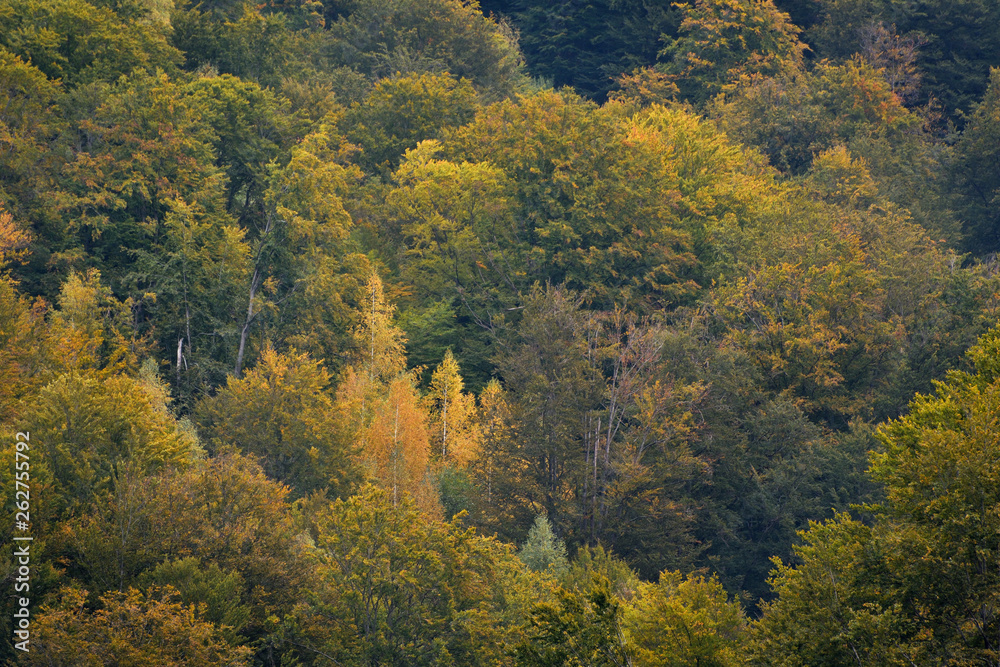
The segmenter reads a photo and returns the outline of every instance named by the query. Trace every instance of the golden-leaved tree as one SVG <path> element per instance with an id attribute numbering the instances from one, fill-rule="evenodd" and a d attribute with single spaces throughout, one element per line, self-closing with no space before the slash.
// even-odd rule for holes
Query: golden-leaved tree
<path id="1" fill-rule="evenodd" d="M 402 331 L 393 324 L 394 306 L 386 300 L 381 279 L 373 271 L 365 287 L 364 311 L 354 332 L 357 353 L 354 364 L 347 368 L 337 396 L 341 432 L 358 450 L 358 459 L 368 476 L 389 492 L 396 503 L 405 492 L 412 495 L 423 510 L 433 513 L 439 512 L 439 502 L 429 476 L 430 449 L 429 416 L 416 387 L 416 373 L 406 371 L 405 340 Z"/>
<path id="2" fill-rule="evenodd" d="M 32 665 L 73 664 L 97 667 L 107 665 L 187 665 L 193 667 L 215 667 L 248 665 L 251 652 L 248 647 L 232 644 L 223 637 L 219 628 L 201 618 L 196 608 L 179 603 L 175 590 L 168 588 L 143 592 L 133 588 L 121 593 L 113 592 L 101 596 L 99 609 L 92 611 L 87 606 L 87 591 L 76 588 L 67 588 L 62 591 L 59 599 L 43 607 L 37 619 L 37 640 L 33 635 L 30 649 L 23 664 Z"/>
<path id="3" fill-rule="evenodd" d="M 440 452 L 440 460 L 443 465 L 450 464 L 465 467 L 476 457 L 479 444 L 479 434 L 476 422 L 476 409 L 474 396 L 463 392 L 464 384 L 457 361 L 449 348 L 440 364 L 433 373 L 428 398 L 432 404 L 432 441 L 436 446 L 435 453 Z"/>

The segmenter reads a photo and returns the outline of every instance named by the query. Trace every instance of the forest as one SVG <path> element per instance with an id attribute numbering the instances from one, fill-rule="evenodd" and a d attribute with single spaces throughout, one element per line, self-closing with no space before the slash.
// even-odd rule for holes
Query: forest
<path id="1" fill-rule="evenodd" d="M 290 0 L 0 0 L 0 604 L 3 665 L 105 667 L 482 666 L 487 667 L 1000 666 L 1000 4 L 993 0 Z"/>

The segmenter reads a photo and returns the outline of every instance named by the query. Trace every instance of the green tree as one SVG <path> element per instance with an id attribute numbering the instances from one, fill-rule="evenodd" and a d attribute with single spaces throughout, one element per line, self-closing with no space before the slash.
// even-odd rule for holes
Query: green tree
<path id="1" fill-rule="evenodd" d="M 346 287 L 361 280 L 358 271 L 368 267 L 349 254 L 347 240 L 353 223 L 343 204 L 347 189 L 361 175 L 357 168 L 346 164 L 353 147 L 333 131 L 332 125 L 323 123 L 306 137 L 293 149 L 288 164 L 271 163 L 268 183 L 259 214 L 250 218 L 251 266 L 246 287 L 246 314 L 240 327 L 234 374 L 240 376 L 252 342 L 250 336 L 255 325 L 275 324 L 282 337 L 306 334 L 299 339 L 304 349 L 319 352 L 318 357 L 336 359 L 344 345 L 350 318 L 349 308 L 335 291 L 336 296 L 324 293 L 323 288 L 335 285 Z M 288 331 L 290 321 L 294 322 L 297 317 L 306 320 L 309 326 Z"/>
<path id="2" fill-rule="evenodd" d="M 557 599 L 554 603 L 544 602 L 534 607 L 528 639 L 518 646 L 515 655 L 516 665 L 537 666 L 586 665 L 596 667 L 622 667 L 632 664 L 631 651 L 623 630 L 623 604 L 610 591 L 609 581 L 594 574 L 595 580 L 586 592 L 570 591 L 560 587 L 557 591 Z"/>
<path id="3" fill-rule="evenodd" d="M 650 134 L 623 122 L 626 109 L 619 105 L 608 105 L 600 110 L 567 92 L 547 92 L 522 98 L 518 104 L 507 100 L 482 110 L 472 123 L 453 132 L 443 144 L 447 158 L 495 164 L 510 179 L 514 218 L 519 225 L 511 230 L 519 241 L 520 253 L 509 253 L 510 279 L 524 295 L 534 281 L 564 284 L 572 289 L 585 290 L 595 306 L 610 309 L 616 301 L 652 307 L 668 306 L 681 302 L 693 292 L 692 271 L 697 262 L 691 251 L 691 236 L 680 224 L 672 204 L 676 184 L 672 170 Z"/>
<path id="4" fill-rule="evenodd" d="M 220 12 L 203 5 L 193 7 L 185 3 L 178 3 L 171 16 L 171 43 L 185 55 L 185 69 L 196 70 L 205 66 L 213 67 L 223 74 L 230 74 L 263 87 L 278 87 L 283 78 L 289 76 L 297 62 L 294 36 L 287 17 L 281 13 L 264 13 L 255 6 L 245 3 L 233 4 L 231 8 Z"/>
<path id="5" fill-rule="evenodd" d="M 509 193 L 510 182 L 501 170 L 484 162 L 455 162 L 441 158 L 442 146 L 437 141 L 426 141 L 410 152 L 394 175 L 395 185 L 386 195 L 378 231 L 386 264 L 398 267 L 399 277 L 415 288 L 400 321 L 412 340 L 409 349 L 412 366 L 425 360 L 430 368 L 440 362 L 446 348 L 451 347 L 473 386 L 485 384 L 491 372 L 489 331 L 492 319 L 517 306 L 524 250 Z"/>
<path id="6" fill-rule="evenodd" d="M 800 30 L 791 23 L 787 14 L 780 12 L 771 0 L 696 0 L 694 4 L 683 4 L 684 16 L 677 39 L 669 44 L 659 55 L 666 60 L 662 67 L 675 77 L 683 95 L 697 104 L 703 104 L 741 76 L 754 77 L 769 76 L 796 70 L 801 66 L 803 53 L 806 47 L 798 38 Z"/>
<path id="7" fill-rule="evenodd" d="M 381 79 L 365 99 L 352 105 L 342 120 L 348 138 L 362 148 L 361 163 L 365 170 L 387 176 L 396 169 L 405 151 L 414 148 L 421 140 L 437 138 L 447 128 L 463 125 L 473 117 L 476 106 L 476 93 L 467 79 L 457 81 L 447 73 L 410 73 Z"/>
<path id="8" fill-rule="evenodd" d="M 198 77 L 185 87 L 186 99 L 201 115 L 203 121 L 212 129 L 211 140 L 217 166 L 225 171 L 227 209 L 245 226 L 261 200 L 267 186 L 268 166 L 272 161 L 287 162 L 289 148 L 300 127 L 299 119 L 292 115 L 287 102 L 270 90 L 250 81 L 230 75 L 212 76 L 207 74 Z"/>
<path id="9" fill-rule="evenodd" d="M 234 361 L 236 337 L 232 327 L 241 315 L 239 305 L 232 298 L 246 283 L 250 266 L 250 248 L 244 231 L 229 218 L 209 216 L 199 206 L 177 201 L 170 204 L 164 218 L 162 235 L 149 249 L 135 252 L 136 260 L 130 277 L 135 290 L 142 290 L 141 307 L 163 350 L 169 355 L 173 371 L 170 376 L 181 404 L 188 410 L 198 394 L 223 382 Z"/>
<path id="10" fill-rule="evenodd" d="M 474 517 L 485 532 L 507 535 L 510 526 L 523 519 L 517 491 L 528 467 L 520 452 L 514 437 L 510 398 L 498 379 L 493 378 L 479 394 L 478 427 L 481 437 L 480 455 L 474 462 L 469 472 L 478 492 L 477 512 Z"/>
<path id="11" fill-rule="evenodd" d="M 0 45 L 42 71 L 52 80 L 58 79 L 71 86 L 101 81 L 111 82 L 140 68 L 171 70 L 180 62 L 181 54 L 167 42 L 165 24 L 139 16 L 125 18 L 101 3 L 97 5 L 81 0 L 63 0 L 40 2 L 36 0 L 9 0 L 0 11 Z"/>
<path id="12" fill-rule="evenodd" d="M 807 545 L 797 549 L 801 565 L 795 568 L 779 563 L 772 580 L 779 598 L 767 606 L 756 632 L 758 656 L 773 664 L 804 664 L 811 655 L 824 664 L 851 664 L 863 658 L 889 665 L 948 661 L 990 663 L 997 656 L 997 576 L 993 567 L 1000 549 L 996 536 L 997 479 L 997 429 L 1000 330 L 993 328 L 967 354 L 975 372 L 951 371 L 933 396 L 918 395 L 911 404 L 909 414 L 883 425 L 878 432 L 884 449 L 872 455 L 871 474 L 885 485 L 885 502 L 873 507 L 876 521 L 871 528 L 843 516 L 825 524 L 812 526 L 805 536 Z"/>
<path id="13" fill-rule="evenodd" d="M 480 91 L 494 99 L 513 95 L 523 84 L 522 60 L 511 33 L 478 11 L 478 4 L 447 0 L 355 0 L 337 4 L 344 8 L 329 28 L 340 63 L 354 67 L 375 79 L 385 78 L 399 72 L 406 74 L 423 72 L 448 71 L 458 80 L 467 79 Z"/>
<path id="14" fill-rule="evenodd" d="M 855 665 L 859 662 L 890 665 L 904 665 L 927 659 L 926 640 L 917 633 L 894 589 L 897 584 L 887 566 L 885 548 L 872 534 L 872 529 L 844 514 L 830 522 L 813 524 L 803 535 L 805 544 L 796 547 L 796 553 L 801 562 L 797 568 L 777 562 L 771 581 L 779 598 L 763 606 L 763 618 L 752 627 L 750 647 L 751 664 L 802 665 L 806 664 Z"/>
<path id="15" fill-rule="evenodd" d="M 30 403 L 29 411 L 34 420 L 32 430 L 37 433 L 45 455 L 46 465 L 54 477 L 55 485 L 51 492 L 52 501 L 65 510 L 78 510 L 97 496 L 112 493 L 120 466 L 134 465 L 145 474 L 172 467 L 184 467 L 191 464 L 199 452 L 197 440 L 167 409 L 169 398 L 166 389 L 154 373 L 136 379 L 123 374 L 106 375 L 78 370 L 60 374 L 42 387 Z"/>
<path id="16" fill-rule="evenodd" d="M 395 501 L 388 492 L 368 485 L 355 497 L 334 503 L 314 515 L 315 546 L 312 550 L 322 582 L 298 617 L 301 638 L 296 640 L 303 656 L 325 655 L 345 665 L 429 665 L 451 660 L 461 664 L 505 664 L 504 651 L 516 637 L 518 623 L 503 618 L 508 607 L 507 596 L 524 595 L 524 582 L 517 585 L 521 593 L 503 587 L 518 582 L 510 568 L 515 559 L 508 548 L 490 539 L 479 537 L 456 521 L 448 524 L 426 519 L 407 496 Z"/>
<path id="17" fill-rule="evenodd" d="M 600 371 L 590 363 L 584 329 L 586 318 L 573 294 L 564 289 L 552 288 L 543 291 L 539 288 L 532 293 L 526 305 L 516 337 L 508 345 L 507 352 L 498 363 L 510 397 L 513 436 L 508 442 L 526 466 L 518 483 L 509 487 L 516 494 L 520 525 L 525 525 L 542 510 L 564 535 L 572 527 L 577 510 L 573 490 L 579 487 L 589 474 L 589 460 L 579 455 L 586 452 L 584 426 L 589 424 L 587 417 L 598 408 L 604 387 Z"/>
<path id="18" fill-rule="evenodd" d="M 41 71 L 0 46 L 0 93 L 6 101 L 0 120 L 0 197 L 7 212 L 1 215 L 12 215 L 25 226 L 31 223 L 41 227 L 41 219 L 51 223 L 55 216 L 51 199 L 51 186 L 47 183 L 49 175 L 63 163 L 63 158 L 50 148 L 65 125 L 54 103 L 62 89 L 58 82 L 49 80 Z M 26 262 L 16 261 L 17 266 L 6 266 L 5 271 L 13 270 L 29 293 L 55 294 L 58 290 L 58 278 L 45 266 L 54 249 L 46 242 L 35 244 Z M 32 236 L 55 240 L 57 246 L 66 234 L 63 230 L 42 228 L 36 231 Z M 26 250 L 23 239 L 5 252 Z M 11 255 L 8 261 L 17 259 Z"/>
<path id="19" fill-rule="evenodd" d="M 524 52 L 529 73 L 557 88 L 569 85 L 582 94 L 601 103 L 612 86 L 615 78 L 636 68 L 654 63 L 664 35 L 675 37 L 681 18 L 676 6 L 641 0 L 603 0 L 587 3 L 561 2 L 541 2 L 537 0 L 490 1 L 480 2 L 485 13 L 495 11 L 510 18 L 519 32 L 519 44 Z"/>
<path id="20" fill-rule="evenodd" d="M 187 558 L 198 558 L 210 577 L 213 563 L 227 576 L 237 572 L 242 583 L 238 600 L 250 611 L 240 630 L 245 645 L 253 646 L 259 660 L 268 655 L 281 659 L 278 619 L 291 613 L 303 587 L 310 585 L 313 569 L 303 557 L 301 531 L 296 525 L 288 502 L 289 488 L 268 478 L 255 460 L 228 449 L 183 471 L 138 480 L 138 492 L 143 508 L 138 520 L 148 525 L 148 535 L 141 544 L 144 551 L 154 557 L 147 567 L 151 573 L 129 585 L 146 584 L 150 577 L 168 577 L 165 571 L 155 569 L 163 564 Z M 78 550 L 88 544 L 107 546 L 108 540 L 91 540 L 82 532 L 74 546 Z M 178 580 L 182 594 L 196 595 Z M 214 584 L 229 587 L 236 582 Z"/>
<path id="21" fill-rule="evenodd" d="M 197 411 L 199 428 L 212 450 L 230 446 L 260 458 L 263 469 L 268 476 L 293 488 L 296 495 L 304 495 L 322 488 L 334 496 L 347 495 L 358 475 L 352 464 L 352 451 L 337 437 L 335 404 L 328 393 L 329 375 L 319 362 L 293 350 L 286 354 L 279 354 L 271 348 L 266 348 L 257 364 L 241 378 L 230 376 L 226 386 L 199 404 Z"/>
<path id="22" fill-rule="evenodd" d="M 857 57 L 842 65 L 823 61 L 810 71 L 795 70 L 764 78 L 745 77 L 736 82 L 731 94 L 716 102 L 713 111 L 721 120 L 724 128 L 747 142 L 760 148 L 777 168 L 794 173 L 801 173 L 810 166 L 815 155 L 840 143 L 854 148 L 863 141 L 884 137 L 894 144 L 898 144 L 906 131 L 915 129 L 921 121 L 916 115 L 906 109 L 889 84 L 870 64 Z"/>
<path id="23" fill-rule="evenodd" d="M 567 572 L 569 566 L 565 543 L 554 534 L 550 523 L 545 515 L 541 514 L 536 518 L 518 555 L 522 562 L 530 569 L 537 572 L 549 572 L 554 575 L 561 576 Z"/>
<path id="24" fill-rule="evenodd" d="M 68 228 L 76 238 L 75 250 L 84 252 L 84 261 L 96 264 L 114 289 L 120 294 L 140 251 L 147 251 L 164 238 L 167 213 L 175 206 L 187 209 L 193 216 L 222 225 L 227 224 L 221 192 L 222 175 L 214 165 L 210 130 L 201 120 L 199 112 L 183 98 L 182 89 L 162 72 L 151 74 L 142 69 L 129 78 L 122 78 L 111 88 L 91 88 L 89 92 L 98 92 L 103 101 L 71 127 L 72 157 L 64 169 L 58 194 L 59 206 Z"/>
<path id="25" fill-rule="evenodd" d="M 864 50 L 874 27 L 881 23 L 892 25 L 902 38 L 920 40 L 915 61 L 921 73 L 922 83 L 915 103 L 926 104 L 933 99 L 953 121 L 959 123 L 984 93 L 989 83 L 989 70 L 997 63 L 1000 52 L 1000 39 L 991 31 L 982 32 L 979 27 L 997 22 L 999 8 L 993 3 L 980 0 L 969 0 L 958 4 L 940 0 L 927 0 L 916 4 L 894 0 L 823 0 L 817 4 L 821 21 L 807 35 L 809 42 L 821 57 L 841 59 Z"/>
<path id="26" fill-rule="evenodd" d="M 244 601 L 246 586 L 239 572 L 222 570 L 215 562 L 204 565 L 194 556 L 161 563 L 153 569 L 143 573 L 139 580 L 140 587 L 149 590 L 155 587 L 162 588 L 169 586 L 176 590 L 182 604 L 198 609 L 200 617 L 218 627 L 226 640 L 233 644 L 239 644 L 242 638 L 239 633 L 250 619 L 250 610 Z"/>
<path id="27" fill-rule="evenodd" d="M 989 85 L 984 96 L 967 118 L 965 129 L 957 145 L 957 159 L 954 166 L 955 176 L 964 194 L 964 217 L 968 247 L 979 253 L 994 251 L 1000 247 L 1000 219 L 996 214 L 996 204 L 1000 195 L 1000 181 L 997 177 L 996 165 L 1000 162 L 1000 152 L 997 147 L 1000 136 L 1000 69 L 992 68 Z"/>

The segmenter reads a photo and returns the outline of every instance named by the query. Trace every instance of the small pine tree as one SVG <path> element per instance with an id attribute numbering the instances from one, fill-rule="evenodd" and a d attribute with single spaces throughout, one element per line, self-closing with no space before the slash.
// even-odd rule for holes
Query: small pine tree
<path id="1" fill-rule="evenodd" d="M 565 543 L 557 538 L 546 515 L 542 514 L 537 517 L 519 553 L 520 560 L 530 569 L 537 572 L 548 571 L 558 576 L 567 572 L 569 565 Z"/>

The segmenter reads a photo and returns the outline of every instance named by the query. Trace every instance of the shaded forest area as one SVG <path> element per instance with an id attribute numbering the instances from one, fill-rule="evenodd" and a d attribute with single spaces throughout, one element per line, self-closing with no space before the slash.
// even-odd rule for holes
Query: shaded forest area
<path id="1" fill-rule="evenodd" d="M 1000 5 L 990 0 L 698 0 L 689 4 L 652 1 L 271 0 L 259 5 L 221 0 L 0 0 L 0 473 L 4 545 L 13 545 L 17 432 L 30 432 L 31 651 L 0 641 L 0 660 L 16 665 L 684 665 L 1000 665 L 1000 68 Z M 3 618 L 17 606 L 15 547 L 2 547 Z"/>

